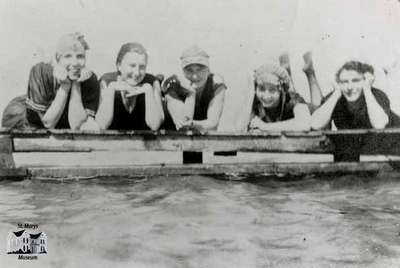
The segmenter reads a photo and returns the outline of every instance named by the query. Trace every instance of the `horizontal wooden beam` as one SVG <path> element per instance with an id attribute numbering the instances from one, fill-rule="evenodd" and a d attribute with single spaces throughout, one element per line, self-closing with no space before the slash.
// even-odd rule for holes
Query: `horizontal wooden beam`
<path id="1" fill-rule="evenodd" d="M 400 162 L 349 162 L 341 163 L 328 162 L 324 163 L 243 163 L 221 164 L 202 164 L 180 165 L 158 165 L 106 167 L 36 167 L 28 168 L 28 173 L 31 179 L 52 180 L 71 180 L 90 179 L 104 177 L 117 177 L 132 178 L 137 177 L 160 176 L 164 177 L 182 175 L 225 175 L 227 179 L 236 180 L 245 179 L 240 175 L 247 175 L 256 174 L 264 176 L 285 175 L 325 174 L 342 174 L 362 172 L 397 171 L 400 166 Z M 251 176 L 246 178 L 252 178 Z"/>
<path id="2" fill-rule="evenodd" d="M 189 151 L 197 152 L 208 151 L 231 151 L 254 152 L 286 152 L 309 153 L 324 153 L 332 151 L 332 147 L 326 142 L 326 138 L 320 134 L 313 133 L 313 135 L 299 134 L 291 136 L 267 133 L 257 135 L 229 134 L 223 133 L 203 135 L 188 133 L 171 133 L 163 134 L 150 132 L 142 133 L 112 133 L 108 132 L 106 133 L 71 133 L 30 133 L 22 135 L 22 133 L 15 134 L 13 140 L 14 148 L 14 152 L 80 152 L 103 151 Z"/>
<path id="3" fill-rule="evenodd" d="M 13 130 L 1 129 L 0 133 L 11 135 L 13 142 L 13 152 L 63 152 L 122 151 L 160 150 L 167 151 L 226 151 L 271 152 L 323 153 L 331 153 L 335 151 L 334 147 L 338 148 L 343 146 L 345 140 L 351 140 L 358 141 L 348 148 L 343 149 L 358 150 L 360 154 L 375 154 L 400 155 L 400 129 L 368 130 L 315 131 L 309 132 L 259 132 L 255 133 L 221 132 L 210 132 L 205 135 L 197 132 L 151 131 L 115 131 L 111 130 L 94 132 L 90 131 L 60 130 Z"/>

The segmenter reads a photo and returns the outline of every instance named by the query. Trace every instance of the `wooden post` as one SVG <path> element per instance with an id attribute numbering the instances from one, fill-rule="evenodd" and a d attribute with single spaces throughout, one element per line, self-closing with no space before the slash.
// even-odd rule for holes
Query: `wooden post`
<path id="1" fill-rule="evenodd" d="M 26 178 L 27 176 L 27 170 L 24 168 L 16 168 L 12 153 L 13 153 L 12 137 L 8 134 L 0 134 L 0 180 L 3 179 L 17 179 Z"/>
<path id="2" fill-rule="evenodd" d="M 203 153 L 201 152 L 195 152 L 183 151 L 183 164 L 199 164 L 203 163 Z"/>
<path id="3" fill-rule="evenodd" d="M 341 136 L 332 136 L 331 138 L 333 143 L 335 147 L 334 152 L 334 161 L 337 162 L 359 162 L 360 160 L 360 153 L 362 145 L 362 140 L 363 140 L 361 136 L 353 135 L 345 135 Z"/>

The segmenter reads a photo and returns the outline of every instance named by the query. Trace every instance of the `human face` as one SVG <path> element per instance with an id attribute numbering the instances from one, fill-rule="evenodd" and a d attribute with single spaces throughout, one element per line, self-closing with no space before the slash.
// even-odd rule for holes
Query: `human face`
<path id="1" fill-rule="evenodd" d="M 136 52 L 128 52 L 123 58 L 121 62 L 117 66 L 118 69 L 121 75 L 122 80 L 126 82 L 131 86 L 137 86 L 144 78 L 146 73 L 147 61 L 145 54 L 140 54 Z"/>
<path id="2" fill-rule="evenodd" d="M 348 102 L 353 102 L 359 99 L 363 90 L 363 84 L 365 79 L 363 74 L 360 73 L 354 70 L 342 70 L 339 76 L 339 80 L 338 82 L 340 89 L 341 89 L 344 96 Z"/>
<path id="3" fill-rule="evenodd" d="M 188 66 L 187 66 L 183 69 L 185 77 L 191 82 L 194 89 L 198 89 L 204 87 L 207 81 L 209 74 L 209 68 L 206 66 L 198 64 L 192 64 Z"/>
<path id="4" fill-rule="evenodd" d="M 265 108 L 274 108 L 278 106 L 279 104 L 281 93 L 281 89 L 279 85 L 276 85 L 268 83 L 265 83 L 261 84 L 257 84 L 256 89 L 256 96 L 257 98 Z"/>
<path id="5" fill-rule="evenodd" d="M 84 68 L 86 63 L 86 54 L 84 49 L 77 49 L 73 50 L 68 50 L 60 56 L 59 61 L 58 59 L 58 64 L 66 68 L 69 79 L 74 80 L 75 80 L 79 79 L 82 68 Z"/>

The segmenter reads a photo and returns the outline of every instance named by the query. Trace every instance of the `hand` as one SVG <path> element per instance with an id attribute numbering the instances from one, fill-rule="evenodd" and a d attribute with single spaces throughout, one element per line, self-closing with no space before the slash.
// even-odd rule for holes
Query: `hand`
<path id="1" fill-rule="evenodd" d="M 162 89 L 165 94 L 170 94 L 174 96 L 174 95 L 181 99 L 185 98 L 190 94 L 194 93 L 195 91 L 188 81 L 186 79 L 182 79 L 182 80 L 177 77 L 177 75 L 172 75 L 165 80 L 162 86 Z"/>
<path id="2" fill-rule="evenodd" d="M 261 118 L 257 116 L 255 116 L 250 120 L 249 127 L 251 129 L 259 129 L 260 124 L 264 123 L 263 122 Z"/>
<path id="3" fill-rule="evenodd" d="M 188 129 L 192 128 L 193 120 L 186 116 L 184 116 L 180 118 L 175 118 L 175 120 L 174 122 L 177 130 Z"/>
<path id="4" fill-rule="evenodd" d="M 80 74 L 80 78 L 76 81 L 81 82 L 88 80 L 92 75 L 94 73 L 90 70 L 86 68 L 82 68 L 84 69 L 81 69 Z"/>
<path id="5" fill-rule="evenodd" d="M 368 72 L 364 74 L 365 79 L 365 83 L 363 87 L 363 90 L 371 90 L 372 84 L 373 84 L 375 79 L 374 75 L 373 75 L 369 72 Z"/>
<path id="6" fill-rule="evenodd" d="M 132 86 L 131 86 L 127 83 L 124 81 L 117 79 L 119 80 L 111 82 L 108 86 L 109 89 L 113 91 L 122 91 L 122 92 L 131 90 Z"/>
<path id="7" fill-rule="evenodd" d="M 342 86 L 341 86 L 336 82 L 332 82 L 332 85 L 334 93 L 332 94 L 336 95 L 337 99 L 339 99 L 342 95 L 343 93 Z"/>
<path id="8" fill-rule="evenodd" d="M 55 66 L 53 68 L 53 75 L 56 79 L 61 85 L 64 89 L 70 89 L 71 87 L 71 81 L 68 77 L 68 73 L 65 67 L 61 65 L 57 64 L 55 64 Z"/>
<path id="9" fill-rule="evenodd" d="M 150 84 L 146 83 L 141 86 L 133 87 L 132 87 L 126 91 L 126 93 L 125 97 L 132 97 L 141 94 L 145 93 L 146 94 L 152 91 L 153 89 L 153 88 Z"/>
<path id="10" fill-rule="evenodd" d="M 195 94 L 196 92 L 195 88 L 193 87 L 193 83 L 187 79 L 181 79 L 181 86 L 185 92 L 187 94 L 185 95 L 191 94 Z"/>

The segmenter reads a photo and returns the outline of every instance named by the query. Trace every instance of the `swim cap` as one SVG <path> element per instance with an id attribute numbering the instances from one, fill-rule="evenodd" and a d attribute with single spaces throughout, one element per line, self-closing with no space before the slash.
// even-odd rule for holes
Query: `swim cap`
<path id="1" fill-rule="evenodd" d="M 199 64 L 204 66 L 209 67 L 209 55 L 202 49 L 197 46 L 192 46 L 183 52 L 181 58 L 180 56 L 182 68 L 184 68 L 192 64 Z"/>

